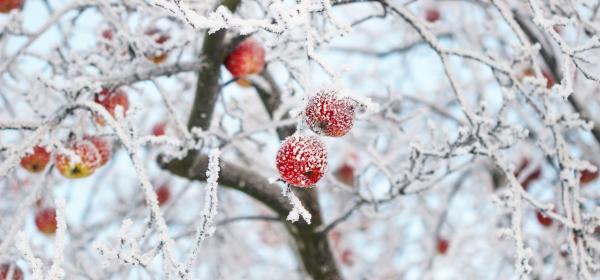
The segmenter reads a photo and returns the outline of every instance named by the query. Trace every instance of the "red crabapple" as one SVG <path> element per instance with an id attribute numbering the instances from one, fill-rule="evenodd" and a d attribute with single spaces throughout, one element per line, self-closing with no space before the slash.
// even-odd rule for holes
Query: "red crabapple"
<path id="1" fill-rule="evenodd" d="M 352 266 L 354 263 L 354 254 L 352 250 L 348 249 L 344 249 L 341 254 L 341 256 L 340 258 L 342 263 L 348 266 Z"/>
<path id="2" fill-rule="evenodd" d="M 83 137 L 83 139 L 89 141 L 95 146 L 98 151 L 100 158 L 99 167 L 105 165 L 108 161 L 112 155 L 112 145 L 106 138 L 99 136 L 95 136 L 87 135 Z"/>
<path id="3" fill-rule="evenodd" d="M 171 194 L 170 193 L 170 189 L 168 185 L 165 184 L 156 189 L 156 193 L 159 205 L 160 206 L 161 206 L 169 200 Z"/>
<path id="4" fill-rule="evenodd" d="M 60 174 L 67 178 L 83 178 L 90 175 L 99 167 L 102 157 L 96 146 L 91 141 L 85 140 L 76 140 L 70 144 L 68 148 L 79 157 L 79 161 L 75 161 L 67 155 L 59 153 L 56 156 L 56 167 Z"/>
<path id="5" fill-rule="evenodd" d="M 112 29 L 106 29 L 101 32 L 102 39 L 103 38 L 107 40 L 110 41 L 113 39 L 113 33 Z"/>
<path id="6" fill-rule="evenodd" d="M 3 263 L 4 264 L 0 264 L 0 280 L 22 280 L 24 279 L 24 275 L 22 270 L 15 264 Z M 9 277 L 12 275 L 11 279 Z"/>
<path id="7" fill-rule="evenodd" d="M 123 117 L 127 111 L 129 107 L 129 102 L 127 96 L 125 92 L 119 89 L 111 90 L 107 88 L 102 88 L 101 92 L 95 95 L 94 101 L 99 104 L 103 106 L 111 115 L 111 116 L 115 117 L 117 107 L 122 107 Z M 100 116 L 96 116 L 96 122 L 101 125 L 105 125 L 105 120 Z"/>
<path id="8" fill-rule="evenodd" d="M 8 13 L 12 10 L 16 9 L 20 9 L 23 6 L 24 0 L 0 0 L 0 13 Z"/>
<path id="9" fill-rule="evenodd" d="M 583 184 L 581 185 L 587 184 L 597 179 L 599 174 L 599 172 L 597 168 L 596 171 L 591 171 L 586 169 L 586 170 L 581 171 L 580 183 Z"/>
<path id="10" fill-rule="evenodd" d="M 344 163 L 343 165 L 338 168 L 335 172 L 335 177 L 341 182 L 349 186 L 354 186 L 355 175 L 354 174 L 355 171 L 353 166 L 348 163 Z"/>
<path id="11" fill-rule="evenodd" d="M 253 38 L 246 38 L 236 46 L 234 50 L 225 58 L 225 66 L 234 78 L 240 78 L 237 82 L 241 85 L 250 85 L 249 81 L 243 78 L 251 75 L 258 74 L 263 71 L 265 63 L 265 52 L 264 48 L 260 42 Z"/>
<path id="12" fill-rule="evenodd" d="M 545 227 L 547 227 L 551 226 L 552 222 L 552 218 L 551 218 L 547 216 L 543 213 L 541 211 L 537 211 L 536 213 L 536 217 L 539 223 Z"/>
<path id="13" fill-rule="evenodd" d="M 44 147 L 40 146 L 33 147 L 33 153 L 28 153 L 21 159 L 20 164 L 23 168 L 31 172 L 36 173 L 43 171 L 50 160 L 50 154 Z"/>
<path id="14" fill-rule="evenodd" d="M 153 38 L 155 43 L 159 45 L 162 45 L 170 39 L 170 36 L 164 32 L 156 28 L 154 28 L 145 32 L 144 34 Z M 168 52 L 163 52 L 156 54 L 147 56 L 148 60 L 149 59 L 156 64 L 159 64 L 164 62 L 168 57 Z"/>
<path id="15" fill-rule="evenodd" d="M 441 15 L 438 9 L 434 8 L 428 8 L 425 12 L 425 18 L 428 22 L 433 23 L 439 20 L 441 16 Z"/>
<path id="16" fill-rule="evenodd" d="M 333 137 L 339 137 L 344 135 L 349 132 L 353 125 L 355 116 L 355 103 L 352 99 L 338 96 L 332 90 L 322 90 L 310 97 L 304 111 L 306 123 L 315 133 Z"/>
<path id="17" fill-rule="evenodd" d="M 36 213 L 35 218 L 35 224 L 39 231 L 45 234 L 54 234 L 57 228 L 56 213 L 56 208 L 44 208 Z"/>
<path id="18" fill-rule="evenodd" d="M 152 135 L 157 136 L 161 136 L 165 135 L 167 123 L 164 121 L 163 121 L 154 125 L 154 126 L 152 129 Z"/>
<path id="19" fill-rule="evenodd" d="M 323 175 L 326 170 L 327 164 L 327 154 L 325 145 L 316 135 L 294 134 L 284 140 L 277 153 L 276 160 L 276 165 L 281 176 L 284 181 L 292 185 L 300 187 L 307 187 L 315 184 Z"/>
<path id="20" fill-rule="evenodd" d="M 437 239 L 436 248 L 438 254 L 444 255 L 447 251 L 449 246 L 449 242 L 447 239 L 443 238 L 439 238 Z"/>

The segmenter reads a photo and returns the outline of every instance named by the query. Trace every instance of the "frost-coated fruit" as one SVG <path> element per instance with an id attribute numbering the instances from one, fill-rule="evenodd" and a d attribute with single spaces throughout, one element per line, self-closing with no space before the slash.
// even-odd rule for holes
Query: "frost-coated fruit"
<path id="1" fill-rule="evenodd" d="M 323 175 L 326 170 L 327 164 L 327 154 L 325 145 L 317 136 L 302 134 L 294 134 L 284 140 L 276 156 L 276 165 L 281 176 L 284 181 L 292 185 L 300 187 L 307 187 L 315 184 Z"/>
<path id="2" fill-rule="evenodd" d="M 169 186 L 166 184 L 164 184 L 157 189 L 156 188 L 157 201 L 158 199 L 159 206 L 161 206 L 167 202 L 169 200 L 170 196 L 171 195 Z"/>
<path id="3" fill-rule="evenodd" d="M 102 166 L 106 164 L 112 155 L 112 145 L 106 138 L 99 136 L 94 136 L 88 135 L 83 137 L 83 139 L 89 141 L 95 146 L 98 151 L 100 158 L 99 166 Z"/>
<path id="4" fill-rule="evenodd" d="M 344 135 L 350 131 L 353 125 L 355 116 L 355 101 L 346 97 L 340 97 L 332 90 L 319 90 L 321 91 L 310 97 L 304 111 L 305 115 L 305 120 L 307 124 L 315 133 L 333 137 L 339 137 Z"/>
<path id="5" fill-rule="evenodd" d="M 543 213 L 541 211 L 537 211 L 536 213 L 536 217 L 539 223 L 545 227 L 547 227 L 551 226 L 552 222 L 552 218 L 551 218 L 547 216 Z"/>
<path id="6" fill-rule="evenodd" d="M 247 38 L 238 44 L 234 50 L 229 54 L 225 60 L 225 65 L 234 78 L 242 78 L 251 75 L 257 74 L 263 71 L 265 62 L 265 52 L 264 48 L 260 42 L 253 38 Z"/>
<path id="7" fill-rule="evenodd" d="M 0 0 L 0 13 L 9 13 L 11 10 L 15 9 L 19 9 L 23 6 L 24 0 Z"/>
<path id="8" fill-rule="evenodd" d="M 23 168 L 31 172 L 36 173 L 43 171 L 50 160 L 50 154 L 44 147 L 40 146 L 33 147 L 33 153 L 28 153 L 21 159 L 20 164 Z"/>
<path id="9" fill-rule="evenodd" d="M 90 175 L 100 166 L 101 158 L 100 152 L 98 150 L 92 142 L 87 140 L 77 140 L 70 144 L 69 149 L 80 158 L 76 161 L 65 154 L 58 153 L 56 157 L 56 167 L 60 174 L 67 178 L 83 178 Z"/>
<path id="10" fill-rule="evenodd" d="M 37 212 L 35 216 L 35 224 L 39 231 L 45 234 L 54 234 L 57 228 L 56 213 L 56 208 L 44 208 Z"/>
<path id="11" fill-rule="evenodd" d="M 122 112 L 124 117 L 129 107 L 129 102 L 127 96 L 124 91 L 119 89 L 111 90 L 107 88 L 102 88 L 100 93 L 96 94 L 95 98 L 95 102 L 103 106 L 111 115 L 111 116 L 115 117 L 117 107 L 122 107 Z M 96 116 L 96 122 L 101 125 L 105 125 L 105 121 L 101 116 Z"/>
<path id="12" fill-rule="evenodd" d="M 162 45 L 170 39 L 170 36 L 162 31 L 156 28 L 154 28 L 145 32 L 145 35 L 149 36 L 153 38 L 156 44 L 161 45 Z M 156 64 L 160 64 L 164 62 L 168 57 L 168 52 L 162 52 L 157 54 L 151 55 L 149 55 L 148 58 L 149 59 Z"/>

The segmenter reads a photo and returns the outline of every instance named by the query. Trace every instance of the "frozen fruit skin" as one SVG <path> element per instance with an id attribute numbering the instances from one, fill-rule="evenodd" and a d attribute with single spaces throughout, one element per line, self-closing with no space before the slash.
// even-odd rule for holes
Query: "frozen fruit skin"
<path id="1" fill-rule="evenodd" d="M 430 8 L 426 10 L 425 14 L 425 18 L 428 22 L 433 23 L 439 20 L 441 16 L 439 10 L 432 8 Z"/>
<path id="2" fill-rule="evenodd" d="M 300 187 L 308 187 L 313 185 L 320 180 L 327 168 L 327 154 L 325 145 L 318 137 L 313 135 L 295 134 L 285 139 L 282 144 L 277 153 L 276 160 L 276 166 L 283 180 L 292 185 Z"/>
<path id="3" fill-rule="evenodd" d="M 162 31 L 156 28 L 154 28 L 145 32 L 145 35 L 150 36 L 154 39 L 155 43 L 161 45 L 168 41 L 170 38 L 170 36 Z M 156 54 L 147 56 L 150 60 L 156 64 L 159 64 L 164 62 L 168 57 L 168 52 L 163 52 Z"/>
<path id="4" fill-rule="evenodd" d="M 341 182 L 349 186 L 353 186 L 355 180 L 354 167 L 348 163 L 345 163 L 337 169 L 335 173 L 336 178 Z"/>
<path id="5" fill-rule="evenodd" d="M 551 218 L 547 216 L 543 213 L 539 211 L 536 213 L 536 217 L 539 223 L 545 227 L 547 227 L 551 226 L 552 222 L 553 222 Z"/>
<path id="6" fill-rule="evenodd" d="M 257 74 L 263 71 L 265 62 L 265 51 L 261 43 L 253 38 L 247 38 L 238 44 L 234 50 L 229 54 L 225 60 L 225 65 L 229 72 L 236 78 L 246 77 L 247 76 Z"/>
<path id="7" fill-rule="evenodd" d="M 24 279 L 24 275 L 22 270 L 15 264 L 3 263 L 4 264 L 0 264 L 0 280 L 22 280 Z M 8 278 L 11 271 L 11 265 L 12 267 L 12 277 Z"/>
<path id="8" fill-rule="evenodd" d="M 127 96 L 124 91 L 119 89 L 111 90 L 107 88 L 102 88 L 101 92 L 96 95 L 94 101 L 99 104 L 103 106 L 111 115 L 111 116 L 115 117 L 117 107 L 122 107 L 123 117 L 127 111 L 129 107 L 129 102 Z M 101 125 L 105 125 L 105 120 L 100 116 L 96 116 L 96 122 Z"/>
<path id="9" fill-rule="evenodd" d="M 580 183 L 583 184 L 587 184 L 597 179 L 599 174 L 599 173 L 597 168 L 596 171 L 591 171 L 586 169 L 586 170 L 581 171 Z"/>
<path id="10" fill-rule="evenodd" d="M 32 153 L 28 153 L 21 159 L 20 164 L 23 168 L 31 172 L 36 173 L 43 171 L 50 160 L 50 154 L 44 147 L 40 146 L 35 146 Z"/>
<path id="11" fill-rule="evenodd" d="M 79 161 L 74 161 L 67 155 L 61 154 L 57 154 L 56 159 L 56 167 L 60 174 L 67 178 L 75 179 L 76 178 L 83 178 L 90 175 L 99 167 L 101 160 L 101 156 L 98 150 L 91 141 L 83 140 L 79 140 L 72 143 L 69 148 L 80 158 Z"/>
<path id="12" fill-rule="evenodd" d="M 161 136 L 165 135 L 167 123 L 163 121 L 156 124 L 155 125 L 152 129 L 152 135 L 157 136 Z"/>
<path id="13" fill-rule="evenodd" d="M 112 145 L 106 138 L 99 136 L 92 136 L 88 135 L 83 137 L 83 139 L 89 141 L 95 146 L 98 151 L 100 158 L 99 166 L 102 166 L 106 164 L 111 157 L 112 155 Z"/>
<path id="14" fill-rule="evenodd" d="M 169 185 L 163 185 L 157 189 L 156 192 L 159 205 L 160 206 L 161 206 L 167 202 L 169 200 L 170 196 L 170 190 L 168 186 Z"/>
<path id="15" fill-rule="evenodd" d="M 444 254 L 447 252 L 449 246 L 449 242 L 447 239 L 441 238 L 437 240 L 436 249 L 438 253 L 443 255 Z"/>
<path id="16" fill-rule="evenodd" d="M 0 13 L 8 13 L 12 10 L 16 9 L 20 9 L 23 6 L 24 0 L 0 0 Z"/>
<path id="17" fill-rule="evenodd" d="M 57 228 L 56 213 L 56 209 L 52 208 L 45 208 L 36 213 L 35 220 L 35 224 L 39 231 L 45 234 L 54 234 Z"/>
<path id="18" fill-rule="evenodd" d="M 113 31 L 110 29 L 106 29 L 101 32 L 101 36 L 105 39 L 111 41 L 113 38 Z"/>
<path id="19" fill-rule="evenodd" d="M 310 97 L 305 108 L 305 121 L 311 130 L 318 134 L 334 137 L 339 137 L 345 135 L 350 131 L 353 125 L 355 116 L 355 103 L 352 99 L 344 97 L 340 97 L 331 90 L 322 90 Z"/>

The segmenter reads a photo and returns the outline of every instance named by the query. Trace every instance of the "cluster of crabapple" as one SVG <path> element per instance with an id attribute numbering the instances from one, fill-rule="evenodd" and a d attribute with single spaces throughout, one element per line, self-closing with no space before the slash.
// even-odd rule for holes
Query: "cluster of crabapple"
<path id="1" fill-rule="evenodd" d="M 354 124 L 356 102 L 352 99 L 347 97 L 340 97 L 334 90 L 325 89 L 319 91 L 313 96 L 310 97 L 304 110 L 304 120 L 307 125 L 316 135 L 299 132 L 285 139 L 279 149 L 276 156 L 276 165 L 282 179 L 289 184 L 298 187 L 308 187 L 313 185 L 319 181 L 324 174 L 327 168 L 327 153 L 325 145 L 318 135 L 333 137 L 341 137 L 348 133 Z"/>
<path id="2" fill-rule="evenodd" d="M 12 10 L 21 9 L 24 3 L 24 0 L 0 0 L 0 13 L 8 13 L 12 11 Z"/>
<path id="3" fill-rule="evenodd" d="M 150 28 L 143 33 L 147 36 L 156 44 L 160 46 L 164 45 L 171 37 L 164 31 L 160 29 L 156 28 Z M 156 64 L 160 64 L 166 61 L 168 57 L 169 53 L 166 51 L 161 51 L 157 53 L 145 54 L 146 58 Z M 100 35 L 106 42 L 113 42 L 114 36 L 113 29 L 108 28 L 102 31 Z M 112 48 L 109 44 L 104 44 L 104 49 L 111 52 Z M 124 56 L 128 53 L 126 50 L 121 51 L 121 55 Z"/>

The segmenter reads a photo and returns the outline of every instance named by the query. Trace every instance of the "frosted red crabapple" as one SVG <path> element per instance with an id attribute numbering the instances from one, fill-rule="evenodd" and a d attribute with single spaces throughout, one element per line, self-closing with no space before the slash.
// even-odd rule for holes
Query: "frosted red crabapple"
<path id="1" fill-rule="evenodd" d="M 356 102 L 348 97 L 340 97 L 333 90 L 326 89 L 318 91 L 315 95 L 310 97 L 304 111 L 305 121 L 311 130 L 318 134 L 334 137 L 339 137 L 348 133 L 351 129 L 354 123 Z"/>
<path id="2" fill-rule="evenodd" d="M 425 12 L 425 18 L 428 22 L 433 23 L 439 20 L 441 16 L 441 15 L 438 9 L 434 8 L 428 8 Z"/>
<path id="3" fill-rule="evenodd" d="M 163 184 L 158 188 L 156 189 L 156 193 L 159 206 L 161 206 L 166 203 L 169 199 L 171 195 L 169 186 L 167 184 Z"/>
<path id="4" fill-rule="evenodd" d="M 106 138 L 99 136 L 92 136 L 88 135 L 83 137 L 83 139 L 89 141 L 95 146 L 98 151 L 100 158 L 99 167 L 105 165 L 108 161 L 110 158 L 112 154 L 112 145 Z"/>
<path id="5" fill-rule="evenodd" d="M 583 185 L 587 184 L 597 179 L 599 174 L 598 168 L 594 171 L 593 171 L 586 169 L 582 171 L 581 172 L 580 183 Z"/>
<path id="6" fill-rule="evenodd" d="M 276 166 L 283 180 L 291 185 L 301 187 L 308 187 L 313 185 L 320 180 L 327 168 L 327 154 L 325 145 L 317 136 L 304 134 L 294 134 L 284 140 L 276 155 Z"/>
<path id="7" fill-rule="evenodd" d="M 20 9 L 23 6 L 24 0 L 0 0 L 0 13 L 8 13 L 12 10 L 16 9 Z"/>
<path id="8" fill-rule="evenodd" d="M 45 234 L 54 234 L 57 228 L 56 213 L 56 208 L 44 208 L 36 213 L 35 218 L 35 224 L 39 231 Z"/>
<path id="9" fill-rule="evenodd" d="M 93 143 L 87 140 L 76 140 L 70 144 L 68 148 L 79 157 L 79 161 L 75 161 L 64 154 L 58 153 L 55 159 L 57 169 L 61 175 L 67 178 L 82 178 L 90 175 L 100 166 L 101 158 L 101 154 Z"/>
<path id="10" fill-rule="evenodd" d="M 437 239 L 436 248 L 438 254 L 444 255 L 447 251 L 449 246 L 449 242 L 447 239 L 443 238 L 439 238 Z"/>
<path id="11" fill-rule="evenodd" d="M 154 38 L 154 42 L 159 45 L 162 45 L 170 39 L 170 36 L 163 31 L 159 30 L 161 29 L 154 28 L 145 32 L 145 35 L 149 36 L 153 38 Z M 146 57 L 156 64 L 160 64 L 164 62 L 168 57 L 168 52 L 161 52 L 159 53 L 154 55 L 150 55 Z"/>
<path id="12" fill-rule="evenodd" d="M 129 107 L 129 102 L 127 96 L 123 90 L 117 89 L 112 90 L 107 88 L 103 88 L 100 92 L 95 95 L 94 101 L 102 106 L 109 112 L 111 116 L 115 117 L 117 107 L 122 107 L 122 111 L 123 117 L 127 111 Z M 105 125 L 105 121 L 100 115 L 95 117 L 97 123 L 100 125 Z"/>
<path id="13" fill-rule="evenodd" d="M 21 159 L 20 164 L 23 168 L 31 172 L 36 173 L 43 171 L 50 160 L 50 153 L 43 147 L 39 145 L 33 148 L 33 153 L 28 153 Z"/>
<path id="14" fill-rule="evenodd" d="M 547 216 L 543 213 L 541 211 L 537 211 L 536 213 L 536 217 L 539 223 L 545 227 L 548 227 L 552 225 L 552 218 L 551 218 Z"/>
<path id="15" fill-rule="evenodd" d="M 245 78 L 251 75 L 258 74 L 263 71 L 265 63 L 265 50 L 261 43 L 257 40 L 251 37 L 245 39 L 237 45 L 231 53 L 225 58 L 225 66 L 234 78 L 238 78 L 238 84 L 245 86 L 249 86 L 250 82 Z"/>

